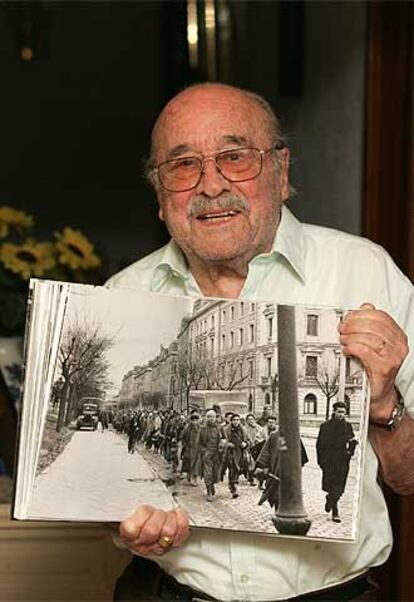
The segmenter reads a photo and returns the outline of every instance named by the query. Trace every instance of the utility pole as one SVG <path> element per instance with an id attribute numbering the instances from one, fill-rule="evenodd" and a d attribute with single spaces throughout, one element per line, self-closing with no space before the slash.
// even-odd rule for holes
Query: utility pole
<path id="1" fill-rule="evenodd" d="M 286 450 L 280 450 L 280 501 L 273 519 L 276 528 L 281 534 L 300 535 L 306 535 L 311 525 L 304 507 L 302 495 L 302 476 L 297 381 L 296 357 L 295 308 L 291 306 L 278 305 L 277 310 L 278 344 L 279 407 L 279 417 L 280 433 L 286 440 Z"/>

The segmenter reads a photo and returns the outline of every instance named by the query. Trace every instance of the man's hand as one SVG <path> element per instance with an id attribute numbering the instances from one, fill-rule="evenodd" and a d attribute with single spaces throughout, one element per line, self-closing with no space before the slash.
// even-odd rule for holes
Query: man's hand
<path id="1" fill-rule="evenodd" d="M 162 511 L 148 505 L 143 505 L 138 508 L 130 517 L 120 523 L 119 530 L 120 537 L 130 550 L 140 555 L 145 556 L 153 554 L 157 555 L 161 555 L 173 548 L 178 548 L 183 545 L 189 535 L 189 524 L 187 512 L 179 508 L 168 511 Z M 172 545 L 167 545 L 170 540 Z"/>
<path id="2" fill-rule="evenodd" d="M 384 421 L 388 418 L 397 401 L 397 394 L 394 384 L 396 375 L 401 365 L 408 353 L 408 345 L 406 335 L 392 318 L 384 311 L 376 310 L 374 306 L 368 303 L 364 303 L 359 310 L 348 313 L 338 327 L 343 354 L 356 357 L 361 361 L 367 372 L 370 384 L 371 396 L 370 416 L 372 420 Z"/>

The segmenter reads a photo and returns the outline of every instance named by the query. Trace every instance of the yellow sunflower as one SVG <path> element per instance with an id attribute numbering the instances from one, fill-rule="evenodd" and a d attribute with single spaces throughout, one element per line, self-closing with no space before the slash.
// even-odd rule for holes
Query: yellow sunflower
<path id="1" fill-rule="evenodd" d="M 59 254 L 59 263 L 69 266 L 71 270 L 84 269 L 86 270 L 98 267 L 101 262 L 97 255 L 94 254 L 94 247 L 89 241 L 79 230 L 75 230 L 69 227 L 65 227 L 62 233 L 55 233 L 57 240 L 56 246 Z"/>
<path id="2" fill-rule="evenodd" d="M 20 245 L 9 243 L 4 243 L 0 249 L 0 260 L 6 268 L 19 275 L 26 280 L 33 276 L 41 277 L 49 270 L 53 269 L 56 263 L 53 252 L 53 244 L 46 242 L 39 242 L 28 240 Z"/>
<path id="3" fill-rule="evenodd" d="M 9 232 L 10 226 L 14 227 L 18 229 L 25 229 L 30 228 L 33 224 L 33 217 L 24 212 L 17 210 L 7 206 L 2 206 L 4 207 L 0 207 L 0 238 L 3 238 L 7 236 Z"/>

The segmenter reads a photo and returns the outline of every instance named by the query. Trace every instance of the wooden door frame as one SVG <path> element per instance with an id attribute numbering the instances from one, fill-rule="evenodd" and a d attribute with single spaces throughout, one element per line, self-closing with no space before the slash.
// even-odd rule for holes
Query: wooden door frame
<path id="1" fill-rule="evenodd" d="M 413 133 L 412 124 L 413 102 L 413 22 L 414 6 L 411 1 L 385 1 L 375 0 L 367 2 L 367 53 L 366 76 L 364 176 L 363 195 L 363 234 L 386 248 L 403 271 L 414 280 L 414 266 Z M 394 531 L 395 543 L 391 559 L 378 573 L 381 589 L 381 600 L 414 600 L 414 581 L 412 577 L 412 559 L 414 555 L 414 496 L 399 497 L 387 490 L 386 495 Z"/>

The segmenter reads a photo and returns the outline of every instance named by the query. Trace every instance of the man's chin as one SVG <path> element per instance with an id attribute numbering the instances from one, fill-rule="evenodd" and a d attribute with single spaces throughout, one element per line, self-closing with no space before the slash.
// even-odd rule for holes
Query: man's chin
<path id="1" fill-rule="evenodd" d="M 231 263 L 244 260 L 244 254 L 240 252 L 240 248 L 238 249 L 225 250 L 211 249 L 206 249 L 194 250 L 194 254 L 198 257 L 199 260 L 206 263 L 215 264 L 220 264 Z"/>

